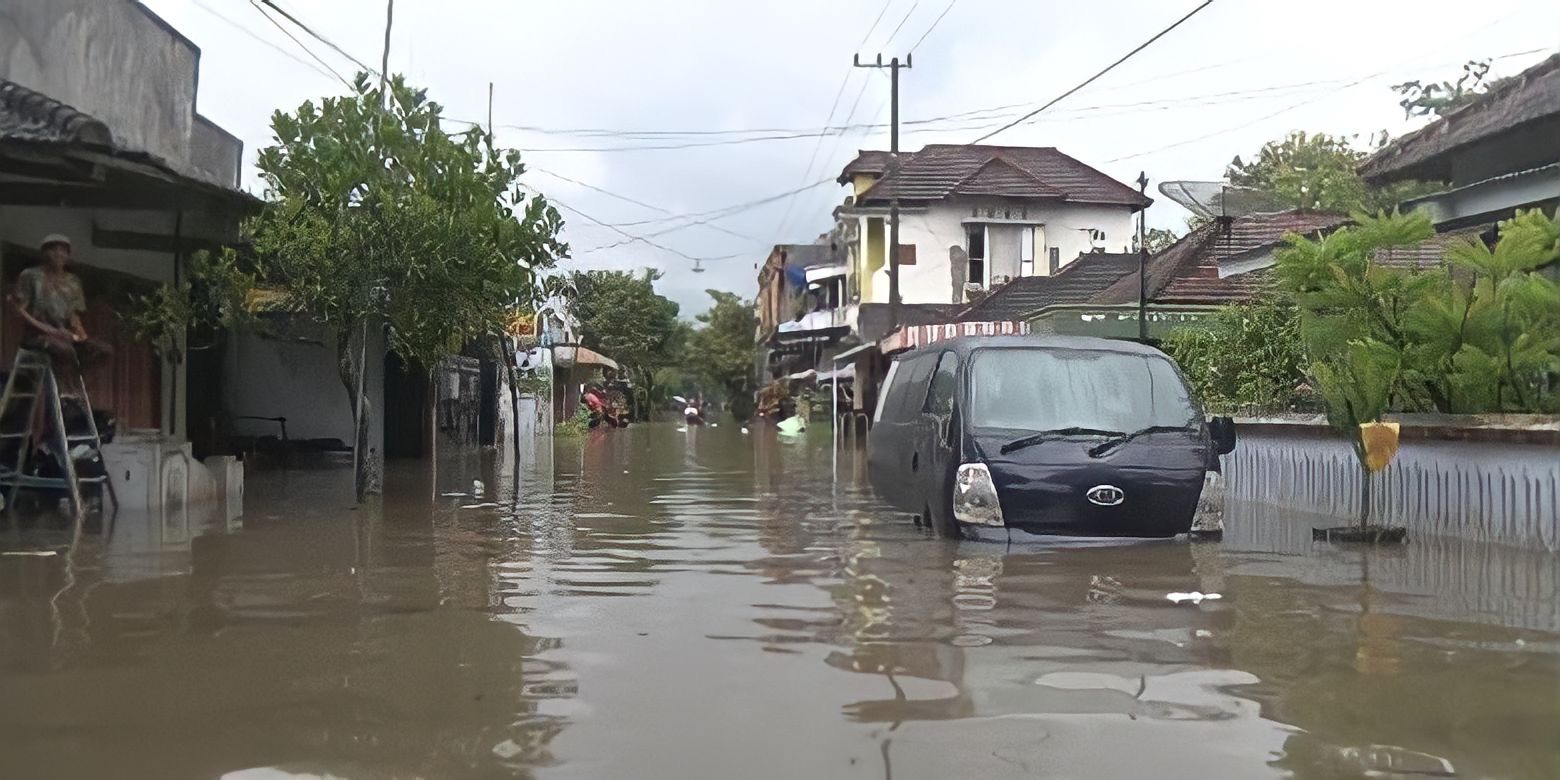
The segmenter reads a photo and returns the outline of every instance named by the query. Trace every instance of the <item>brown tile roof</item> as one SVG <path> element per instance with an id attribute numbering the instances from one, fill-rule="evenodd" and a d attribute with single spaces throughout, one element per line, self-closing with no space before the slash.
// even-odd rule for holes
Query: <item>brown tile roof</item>
<path id="1" fill-rule="evenodd" d="M 1218 278 L 1218 269 L 1221 263 L 1241 255 L 1277 245 L 1288 233 L 1313 234 L 1347 224 L 1348 218 L 1342 214 L 1290 211 L 1274 214 L 1247 215 L 1229 220 L 1227 227 L 1218 220 L 1207 223 L 1151 258 L 1147 264 L 1148 282 L 1146 288 L 1150 300 L 1161 303 L 1177 302 L 1198 303 L 1215 301 L 1221 296 L 1229 296 L 1231 300 L 1243 300 L 1246 283 L 1237 276 Z M 1094 298 L 1093 303 L 1112 305 L 1136 303 L 1139 293 L 1138 274 L 1134 271 Z"/>
<path id="2" fill-rule="evenodd" d="M 1391 143 L 1366 160 L 1359 168 L 1360 174 L 1371 182 L 1387 182 L 1408 179 L 1449 179 L 1449 166 L 1435 164 L 1437 158 L 1461 147 L 1496 136 L 1526 123 L 1560 115 L 1560 54 L 1556 54 L 1515 77 L 1497 82 L 1488 93 L 1426 126 Z"/>
<path id="3" fill-rule="evenodd" d="M 932 144 L 915 153 L 901 153 L 899 170 L 886 175 L 858 198 L 858 203 L 885 203 L 892 198 L 911 201 L 936 201 L 959 195 L 980 195 L 1027 198 L 1051 198 L 1072 202 L 1145 207 L 1152 201 L 1126 185 L 1052 147 L 1014 147 L 971 145 Z"/>
<path id="4" fill-rule="evenodd" d="M 892 157 L 891 153 L 886 151 L 866 150 L 858 150 L 858 156 L 844 167 L 837 179 L 838 184 L 848 184 L 854 175 L 862 173 L 873 174 L 881 174 L 887 171 Z"/>
<path id="5" fill-rule="evenodd" d="M 57 100 L 8 80 L 0 79 L 0 140 L 63 144 L 82 143 L 107 147 L 113 143 L 109 130 L 104 123 Z"/>
<path id="6" fill-rule="evenodd" d="M 988 321 L 1021 320 L 1045 308 L 1056 305 L 1085 303 L 1126 274 L 1132 273 L 1135 279 L 1139 258 L 1137 254 L 1085 253 L 1053 275 L 1022 277 L 996 288 L 985 298 L 962 312 L 958 321 Z"/>
<path id="7" fill-rule="evenodd" d="M 1220 278 L 1221 267 L 1276 250 L 1290 232 L 1313 237 L 1347 225 L 1351 220 L 1338 214 L 1288 212 L 1282 214 L 1249 216 L 1233 219 L 1227 232 L 1211 222 L 1149 260 L 1149 298 L 1154 304 L 1219 305 L 1249 300 L 1269 288 L 1273 281 L 1271 266 Z M 1378 265 L 1405 270 L 1421 270 L 1438 267 L 1444 262 L 1445 250 L 1457 241 L 1476 238 L 1489 231 L 1488 225 L 1438 234 L 1414 246 L 1381 250 L 1374 259 Z M 1119 305 L 1137 302 L 1137 274 L 1134 269 L 1090 302 L 1103 305 Z"/>

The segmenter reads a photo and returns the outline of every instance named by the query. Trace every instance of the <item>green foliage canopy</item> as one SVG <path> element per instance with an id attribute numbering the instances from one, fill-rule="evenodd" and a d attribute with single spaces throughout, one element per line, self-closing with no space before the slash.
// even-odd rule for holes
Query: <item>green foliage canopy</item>
<path id="1" fill-rule="evenodd" d="M 540 196 L 527 199 L 518 182 L 524 170 L 518 151 L 495 148 L 492 137 L 478 127 L 451 134 L 442 127 L 442 108 L 396 75 L 384 97 L 363 73 L 358 75 L 353 95 L 306 102 L 292 113 L 277 111 L 272 120 L 275 144 L 260 151 L 258 164 L 268 203 L 252 226 L 255 248 L 261 261 L 261 282 L 282 292 L 281 308 L 314 316 L 344 336 L 374 312 L 387 318 L 390 348 L 407 360 L 428 364 L 499 328 L 509 310 L 532 295 L 535 269 L 547 266 L 568 250 L 556 237 L 562 223 L 557 211 Z"/>
<path id="2" fill-rule="evenodd" d="M 751 394 L 754 371 L 755 337 L 758 324 L 752 303 L 730 292 L 707 290 L 714 302 L 710 309 L 696 318 L 701 326 L 693 332 L 689 340 L 686 363 L 690 374 L 735 396 Z"/>

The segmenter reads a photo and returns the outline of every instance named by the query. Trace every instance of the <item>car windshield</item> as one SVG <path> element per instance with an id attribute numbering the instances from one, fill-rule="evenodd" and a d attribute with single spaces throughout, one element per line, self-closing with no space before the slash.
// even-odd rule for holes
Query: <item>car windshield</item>
<path id="1" fill-rule="evenodd" d="M 974 427 L 1029 431 L 1043 431 L 1079 428 L 1128 433 L 1159 426 L 1188 427 L 1195 424 L 1196 413 L 1184 383 L 1168 359 L 1158 356 L 1105 351 L 1054 349 L 985 349 L 977 352 L 972 363 L 970 378 L 970 422 Z"/>

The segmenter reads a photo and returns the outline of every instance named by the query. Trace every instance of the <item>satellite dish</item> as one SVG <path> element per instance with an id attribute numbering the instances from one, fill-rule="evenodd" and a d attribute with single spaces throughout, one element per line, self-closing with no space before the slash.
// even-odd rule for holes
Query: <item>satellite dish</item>
<path id="1" fill-rule="evenodd" d="M 1222 181 L 1173 181 L 1160 184 L 1158 188 L 1161 194 L 1202 218 L 1235 217 L 1257 214 L 1282 212 L 1289 209 L 1275 194 L 1260 189 L 1230 185 Z"/>

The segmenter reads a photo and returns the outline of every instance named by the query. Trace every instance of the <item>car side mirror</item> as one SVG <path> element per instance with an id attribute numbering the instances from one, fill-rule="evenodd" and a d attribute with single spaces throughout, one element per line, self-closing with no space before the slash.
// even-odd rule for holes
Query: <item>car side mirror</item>
<path id="1" fill-rule="evenodd" d="M 1216 416 L 1209 421 L 1208 426 L 1211 440 L 1217 454 L 1222 455 L 1228 454 L 1234 450 L 1237 438 L 1236 426 L 1232 418 L 1227 416 Z"/>

